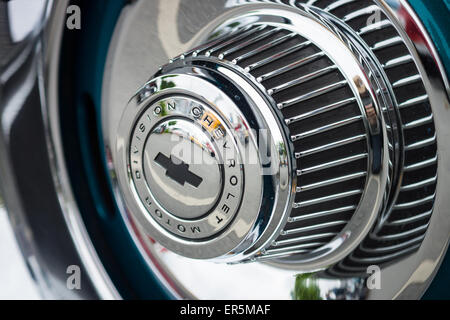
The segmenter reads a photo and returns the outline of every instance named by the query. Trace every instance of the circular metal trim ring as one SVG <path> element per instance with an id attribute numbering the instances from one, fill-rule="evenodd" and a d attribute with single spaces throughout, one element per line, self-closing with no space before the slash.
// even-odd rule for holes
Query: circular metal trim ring
<path id="1" fill-rule="evenodd" d="M 230 9 L 231 10 L 227 13 L 224 14 L 228 16 L 235 13 L 235 11 L 243 11 L 245 10 L 241 5 L 241 7 Z M 184 48 L 180 48 L 178 52 L 188 51 L 186 50 L 189 48 L 187 47 L 192 45 L 192 42 L 185 44 Z M 172 55 L 176 52 L 170 52 L 167 54 L 167 58 L 169 58 L 169 55 Z M 164 41 L 164 39 L 157 39 L 159 40 L 154 40 L 157 41 Z M 211 28 L 208 26 L 204 28 L 206 29 Z M 385 271 L 386 270 L 382 270 L 383 274 Z M 257 5 L 258 4 L 254 5 L 257 6 Z M 245 6 L 244 4 L 243 6 Z M 389 296 L 388 294 L 387 296 Z"/>
<path id="2" fill-rule="evenodd" d="M 383 202 L 385 187 L 387 183 L 388 145 L 386 127 L 374 94 L 368 82 L 368 77 L 358 64 L 358 57 L 320 21 L 302 12 L 289 7 L 282 7 L 271 4 L 266 4 L 261 8 L 255 5 L 254 9 L 245 14 L 238 12 L 235 16 L 229 17 L 217 27 L 211 31 L 211 34 L 222 34 L 221 30 L 226 30 L 229 25 L 240 25 L 245 26 L 249 21 L 253 24 L 259 23 L 282 27 L 309 39 L 332 59 L 335 58 L 335 63 L 347 80 L 358 102 L 361 112 L 365 116 L 364 120 L 369 137 L 368 144 L 371 150 L 369 160 L 369 175 L 363 196 L 359 207 L 347 226 L 328 244 L 308 254 L 304 254 L 299 261 L 295 260 L 290 263 L 278 263 L 277 259 L 270 262 L 280 266 L 298 271 L 310 271 L 330 265 L 339 261 L 352 251 L 367 234 L 375 221 Z M 212 57 L 207 57 L 225 65 L 246 77 L 249 81 L 268 97 L 273 109 L 277 108 L 276 104 L 261 84 L 245 70 L 230 62 Z M 186 59 L 189 55 L 186 53 L 173 60 Z M 345 62 L 337 61 L 337 57 L 342 57 Z M 377 167 L 374 163 L 381 163 L 382 167 Z M 196 55 L 194 59 L 205 59 Z M 314 37 L 313 35 L 320 35 L 324 37 Z M 262 255 L 256 259 L 266 257 Z"/>
<path id="3" fill-rule="evenodd" d="M 201 259 L 215 258 L 227 255 L 231 250 L 235 250 L 250 234 L 258 230 L 259 211 L 263 186 L 262 182 L 261 165 L 258 158 L 255 164 L 246 163 L 244 173 L 244 188 L 241 206 L 247 209 L 235 217 L 229 226 L 218 237 L 199 242 L 192 242 L 173 237 L 158 225 L 149 223 L 146 219 L 147 211 L 141 202 L 137 203 L 133 199 L 134 187 L 122 189 L 127 205 L 131 208 L 130 212 L 143 212 L 137 216 L 138 220 L 148 229 L 150 234 L 155 233 L 161 235 L 158 239 L 162 245 L 172 250 L 182 252 L 189 257 Z M 152 92 L 151 101 L 156 101 L 161 97 L 188 93 L 201 101 L 205 101 L 210 106 L 215 106 L 215 110 L 226 123 L 228 128 L 251 128 L 240 112 L 234 107 L 235 102 L 209 82 L 201 78 L 190 75 L 174 74 L 161 77 L 151 81 L 142 88 Z M 142 109 L 142 105 L 152 103 L 141 99 L 142 94 L 138 93 L 130 102 L 125 111 L 118 131 L 116 151 L 117 158 L 113 160 L 117 162 L 117 168 L 128 168 L 127 151 L 130 147 L 128 140 L 132 126 Z M 240 154 L 253 155 L 258 154 L 256 138 L 249 132 L 240 132 L 233 142 Z M 123 170 L 117 170 L 117 177 L 122 186 L 132 186 L 132 178 L 130 173 Z M 164 88 L 162 80 L 168 77 L 173 84 L 170 88 Z M 192 68 L 193 73 L 203 72 Z M 250 138 L 251 143 L 243 143 Z M 246 103 L 243 96 L 241 102 Z"/>
<path id="4" fill-rule="evenodd" d="M 191 116 L 193 106 L 202 108 L 202 112 L 210 114 L 223 123 L 219 116 L 212 109 L 200 102 L 195 102 L 195 105 L 181 103 L 180 101 L 190 101 L 194 103 L 193 99 L 185 97 L 171 95 L 170 98 L 164 98 L 160 100 L 145 101 L 148 107 L 144 110 L 135 123 L 131 141 L 128 148 L 129 156 L 127 164 L 128 174 L 132 179 L 128 183 L 133 184 L 132 189 L 137 195 L 134 201 L 141 201 L 147 209 L 139 219 L 145 224 L 149 223 L 148 212 L 152 216 L 154 221 L 177 236 L 189 239 L 195 239 L 199 240 L 213 236 L 228 226 L 233 219 L 240 206 L 244 182 L 243 175 L 240 169 L 241 165 L 241 158 L 234 142 L 231 138 L 231 133 L 228 128 L 221 126 L 225 132 L 225 136 L 215 141 L 214 145 L 222 144 L 213 149 L 215 154 L 220 157 L 220 164 L 224 172 L 223 187 L 225 191 L 216 202 L 212 211 L 198 218 L 189 220 L 175 216 L 160 203 L 150 188 L 144 163 L 144 150 L 149 143 L 147 136 L 163 121 L 175 121 L 179 119 L 189 119 L 201 126 L 201 120 Z M 172 111 L 167 108 L 163 115 L 155 112 L 162 100 L 174 106 Z M 204 161 L 193 158 L 197 155 L 191 155 L 191 161 Z M 228 207 L 227 212 L 220 211 L 224 206 Z M 143 132 L 138 128 L 144 124 Z M 230 181 L 234 176 L 237 183 Z M 234 163 L 233 167 L 229 166 L 230 161 Z M 227 150 L 224 145 L 228 146 Z"/>
<path id="5" fill-rule="evenodd" d="M 437 197 L 439 204 L 435 209 L 435 214 L 425 241 L 419 251 L 407 259 L 382 271 L 382 275 L 387 277 L 389 284 L 376 294 L 372 294 L 368 298 L 417 298 L 426 288 L 433 277 L 434 273 L 446 251 L 449 238 L 450 222 L 446 218 L 449 206 L 449 201 L 444 194 L 440 193 Z M 422 76 L 426 81 L 427 91 L 431 93 L 433 111 L 439 115 L 437 125 L 440 129 L 445 128 L 449 121 L 448 108 L 448 100 L 446 96 L 442 79 L 446 76 L 438 66 L 429 61 L 440 61 L 433 46 L 416 15 L 412 11 L 405 1 L 394 1 L 408 10 L 408 18 L 415 22 L 420 28 L 420 40 L 416 44 L 408 39 L 407 43 L 417 62 L 422 61 L 418 65 Z M 58 132 L 54 131 L 55 126 L 47 128 L 55 143 L 48 146 L 56 156 L 55 162 L 59 163 L 58 168 L 62 167 L 64 159 L 60 153 L 55 152 L 55 148 L 61 148 L 61 142 Z M 406 36 L 407 34 L 404 30 L 404 25 L 397 14 L 398 6 L 392 7 L 382 0 L 378 2 L 390 13 L 391 20 L 395 22 L 398 29 Z M 450 135 L 447 131 L 441 132 L 439 142 L 442 160 L 449 159 L 448 149 L 444 143 Z M 57 75 L 55 72 L 57 64 L 53 63 L 47 71 L 53 81 L 46 80 L 46 84 L 49 91 L 55 93 L 54 88 Z M 64 16 L 65 3 L 58 1 L 57 8 L 53 9 L 52 15 Z M 110 83 L 108 76 L 112 69 L 116 71 L 117 67 L 114 63 L 109 65 L 105 78 L 104 86 L 108 87 Z M 86 236 L 74 236 L 74 242 L 83 247 L 88 241 Z M 66 181 L 63 193 L 71 189 L 67 182 L 67 173 L 63 170 L 59 172 L 60 179 Z M 77 230 L 82 224 L 81 220 L 68 219 L 68 224 Z M 106 283 L 103 277 L 96 277 L 96 283 L 99 288 L 110 288 L 110 286 L 102 286 Z M 122 26 L 127 15 L 138 9 L 136 7 L 125 11 L 118 26 Z M 446 165 L 442 165 L 438 171 L 448 182 L 449 174 L 445 170 Z M 55 99 L 49 112 L 50 121 L 54 123 Z M 124 40 L 117 33 L 113 48 L 118 44 L 123 44 Z M 62 23 L 57 23 L 50 26 L 53 31 L 64 28 Z M 114 53 L 114 59 L 110 56 L 109 61 L 117 61 L 118 56 Z M 422 40 L 427 44 L 425 49 L 419 44 Z M 46 60 L 54 62 L 58 60 L 51 54 L 52 59 Z M 442 181 L 438 188 L 442 191 Z M 86 258 L 92 254 L 85 252 Z M 388 280 L 392 278 L 397 280 L 394 282 Z M 112 101 L 108 97 L 106 101 Z M 402 285 L 394 285 L 395 282 Z M 58 42 L 58 37 L 54 38 Z M 131 68 L 131 72 L 136 71 Z"/>

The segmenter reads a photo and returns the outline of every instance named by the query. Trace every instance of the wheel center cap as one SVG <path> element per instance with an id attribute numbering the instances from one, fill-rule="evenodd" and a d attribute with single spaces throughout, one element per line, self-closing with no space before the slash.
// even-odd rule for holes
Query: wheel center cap
<path id="1" fill-rule="evenodd" d="M 145 218 L 150 218 L 161 227 L 180 239 L 203 239 L 215 236 L 228 226 L 237 213 L 242 198 L 244 181 L 241 166 L 242 162 L 226 121 L 207 104 L 197 99 L 182 95 L 171 95 L 156 100 L 146 108 L 136 120 L 129 151 L 132 176 L 137 194 L 146 210 Z"/>
<path id="2" fill-rule="evenodd" d="M 122 168 L 127 168 L 128 178 L 122 177 L 121 184 L 134 215 L 140 224 L 153 239 L 170 250 L 192 258 L 232 262 L 282 258 L 288 264 L 299 262 L 311 270 L 332 264 L 353 250 L 375 221 L 387 189 L 387 131 L 383 130 L 384 120 L 367 78 L 354 54 L 334 35 L 295 13 L 280 10 L 279 15 L 271 14 L 267 23 L 255 22 L 243 28 L 237 16 L 236 31 L 172 59 L 132 98 L 124 111 L 119 129 L 117 151 Z M 318 44 L 303 39 L 300 31 L 313 26 L 322 36 Z M 291 17 L 292 26 L 283 27 L 270 21 L 284 15 Z M 346 64 L 335 66 L 331 57 L 345 55 Z M 254 48 L 253 42 L 270 49 L 260 51 Z M 369 141 L 375 141 L 377 150 L 370 149 Z M 331 47 L 337 52 L 332 54 L 325 50 Z"/>
<path id="3" fill-rule="evenodd" d="M 155 127 L 149 135 L 145 146 L 144 157 L 144 167 L 147 184 L 155 197 L 166 210 L 175 216 L 182 219 L 196 219 L 208 214 L 217 202 L 223 188 L 222 167 L 214 140 L 203 127 L 187 118 L 173 118 L 165 121 Z"/>

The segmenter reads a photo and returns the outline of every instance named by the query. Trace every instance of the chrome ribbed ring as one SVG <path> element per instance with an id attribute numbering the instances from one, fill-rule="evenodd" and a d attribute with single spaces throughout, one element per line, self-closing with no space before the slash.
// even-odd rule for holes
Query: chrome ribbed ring
<path id="1" fill-rule="evenodd" d="M 446 249 L 449 226 L 445 219 L 449 201 L 445 191 L 447 159 L 441 156 L 434 176 L 424 176 L 429 171 L 421 169 L 405 174 L 402 168 L 421 161 L 408 161 L 405 149 L 409 135 L 412 144 L 428 138 L 419 131 L 427 122 L 435 135 L 441 155 L 448 151 L 445 143 L 448 99 L 445 94 L 445 77 L 436 51 L 410 6 L 405 0 L 385 1 L 346 1 L 239 0 L 223 2 L 180 1 L 179 6 L 161 11 L 157 2 L 133 2 L 134 10 L 128 10 L 123 26 L 113 44 L 114 53 L 109 62 L 112 70 L 107 75 L 104 106 L 108 148 L 116 143 L 116 121 L 129 97 L 121 97 L 118 88 L 128 88 L 132 82 L 134 92 L 142 82 L 135 79 L 144 73 L 150 77 L 163 62 L 179 53 L 188 52 L 159 75 L 176 79 L 182 75 L 190 75 L 210 81 L 215 87 L 212 92 L 221 91 L 230 98 L 238 91 L 248 98 L 266 98 L 260 103 L 248 103 L 248 108 L 236 102 L 243 118 L 252 113 L 260 115 L 269 114 L 276 121 L 271 125 L 261 120 L 261 126 L 254 126 L 255 121 L 241 128 L 265 128 L 280 133 L 288 158 L 290 199 L 277 201 L 285 206 L 260 216 L 273 217 L 272 221 L 279 221 L 279 227 L 265 231 L 263 219 L 255 221 L 253 231 L 237 250 L 228 251 L 228 256 L 235 255 L 233 261 L 210 258 L 214 263 L 189 259 L 185 250 L 168 246 L 159 239 L 159 234 L 140 225 L 133 215 L 137 208 L 127 202 L 123 212 L 128 213 L 127 220 L 140 228 L 133 231 L 143 246 L 164 276 L 177 281 L 181 292 L 198 297 L 211 297 L 211 283 L 216 287 L 230 288 L 228 278 L 233 277 L 241 288 L 253 288 L 255 283 L 265 283 L 264 293 L 269 297 L 288 298 L 296 275 L 306 272 L 302 279 L 319 288 L 321 298 L 339 298 L 336 291 L 347 297 L 374 299 L 411 296 L 419 297 L 431 281 L 437 264 L 424 263 L 428 261 L 440 262 Z M 356 239 L 351 239 L 352 246 L 338 246 L 341 236 L 358 229 L 350 222 L 339 235 L 329 243 L 337 249 L 324 259 L 306 260 L 322 249 L 312 249 L 304 253 L 267 255 L 266 251 L 285 227 L 295 193 L 296 165 L 294 143 L 290 141 L 282 112 L 267 89 L 237 60 L 219 59 L 220 51 L 206 57 L 206 51 L 200 52 L 205 43 L 218 43 L 228 36 L 230 41 L 238 32 L 258 24 L 286 28 L 319 46 L 348 75 L 356 69 L 379 106 L 377 115 L 383 115 L 384 154 L 390 157 L 383 157 L 389 183 L 378 194 L 378 199 L 384 198 L 384 204 L 373 206 L 372 220 L 359 223 L 367 226 Z M 420 205 L 416 190 L 423 190 L 425 186 L 436 191 L 436 198 L 427 199 L 430 210 L 421 214 L 414 208 L 403 208 L 404 218 L 394 217 L 393 207 L 399 204 Z M 364 281 L 368 263 L 379 265 L 383 279 L 394 279 L 383 284 L 382 290 L 366 290 Z M 223 108 L 207 95 L 198 81 L 186 82 L 185 96 L 198 98 L 224 115 Z M 413 96 L 416 83 L 407 83 L 413 79 L 402 81 L 400 70 L 405 67 L 405 77 L 421 74 L 426 92 L 417 92 L 419 96 Z M 379 236 L 377 228 L 395 220 L 396 230 L 390 229 L 385 242 L 369 242 L 372 235 Z M 249 262 L 235 253 L 245 251 L 247 258 L 266 259 L 267 263 L 253 263 L 246 265 L 224 266 L 216 262 Z M 425 239 L 408 238 L 414 228 L 410 223 L 427 221 L 426 226 L 417 236 Z M 352 221 L 358 221 L 355 217 L 364 218 L 370 206 L 360 209 L 368 192 L 364 192 L 360 205 L 353 215 Z M 228 76 L 238 90 L 227 90 L 224 79 L 212 76 Z M 130 61 L 129 48 L 139 48 L 139 52 L 145 52 Z M 268 196 L 259 209 L 268 208 L 277 197 Z M 114 162 L 113 173 L 119 175 L 127 169 Z M 238 290 L 244 298 L 254 295 L 254 290 Z M 257 241 L 262 233 L 271 236 L 271 241 Z M 386 176 L 369 174 L 368 181 L 375 177 L 386 182 Z M 347 77 L 349 84 L 355 90 L 355 77 Z M 192 241 L 185 244 L 196 251 L 197 242 Z M 423 120 L 415 111 L 429 111 Z M 416 278 L 418 270 L 425 271 L 425 277 Z M 168 95 L 181 93 L 177 89 L 167 90 Z M 398 93 L 402 85 L 407 94 L 401 97 Z M 128 200 L 127 193 L 116 192 L 121 198 Z M 408 52 L 396 51 L 405 44 Z M 120 192 L 124 185 L 113 181 Z M 157 19 L 146 19 L 151 11 Z M 193 45 L 202 45 L 197 49 L 187 52 Z M 349 61 L 354 62 L 350 71 L 346 67 Z M 277 186 L 277 178 L 274 174 L 270 178 Z M 242 212 L 250 211 L 248 206 L 242 206 Z M 435 188 L 437 174 L 440 187 Z M 230 289 L 230 296 L 237 294 L 235 290 Z M 423 151 L 424 161 L 430 155 Z M 433 112 L 426 109 L 429 101 Z M 388 31 L 386 37 L 378 29 Z M 421 29 L 414 33 L 414 24 Z M 265 113 L 261 113 L 260 105 L 264 106 Z M 418 133 L 414 138 L 408 131 Z M 344 50 L 338 53 L 339 43 Z M 225 272 L 227 277 L 216 277 Z M 144 18 L 150 26 L 141 23 Z"/>
<path id="2" fill-rule="evenodd" d="M 347 225 L 358 208 L 365 189 L 369 163 L 369 141 L 364 115 L 346 78 L 329 56 L 311 41 L 304 38 L 297 33 L 278 26 L 260 23 L 239 28 L 216 40 L 173 59 L 172 62 L 193 57 L 197 59 L 206 58 L 214 58 L 231 63 L 245 72 L 263 87 L 266 94 L 273 99 L 275 107 L 280 111 L 294 146 L 294 157 L 297 161 L 297 184 L 295 202 L 287 222 L 279 235 L 255 259 L 262 259 L 294 256 L 312 252 L 331 242 Z"/>
<path id="3" fill-rule="evenodd" d="M 352 275 L 364 273 L 369 265 L 374 264 L 382 265 L 393 261 L 416 251 L 420 246 L 425 236 L 432 213 L 436 191 L 437 175 L 437 145 L 436 132 L 430 104 L 422 79 L 413 57 L 407 48 L 405 41 L 385 14 L 377 1 L 364 0 L 362 1 L 309 1 L 308 5 L 316 8 L 318 14 L 324 16 L 331 15 L 344 22 L 363 42 L 378 62 L 388 82 L 389 90 L 394 101 L 402 137 L 402 146 L 401 180 L 397 189 L 391 192 L 391 204 L 379 218 L 371 233 L 352 254 L 330 271 L 337 274 Z M 376 13 L 380 20 L 367 25 L 369 18 Z"/>
<path id="4" fill-rule="evenodd" d="M 233 62 L 246 71 L 264 87 L 282 113 L 291 136 L 297 161 L 297 193 L 294 206 L 287 223 L 280 235 L 265 251 L 264 258 L 307 253 L 319 248 L 332 240 L 348 222 L 359 205 L 366 181 L 368 158 L 367 136 L 361 111 L 356 99 L 339 69 L 326 54 L 310 41 L 293 32 L 278 27 L 257 24 L 233 34 L 231 39 L 209 45 L 201 51 L 196 51 L 197 57 L 203 53 Z"/>
<path id="5" fill-rule="evenodd" d="M 358 208 L 364 191 L 369 163 L 368 133 L 364 123 L 364 116 L 339 67 L 329 56 L 311 41 L 292 31 L 276 25 L 257 23 L 229 29 L 227 33 L 174 59 L 193 57 L 213 57 L 235 65 L 261 84 L 282 114 L 291 135 L 297 161 L 297 196 L 290 216 L 280 235 L 256 258 L 300 257 L 325 245 L 338 235 Z M 367 264 L 387 262 L 417 249 L 423 239 L 432 211 L 436 181 L 436 136 L 430 107 L 417 68 L 402 39 L 378 5 L 371 1 L 319 1 L 297 1 L 295 7 L 308 10 L 335 30 L 356 54 L 367 56 L 360 59 L 371 81 L 384 115 L 389 142 L 389 174 L 384 207 L 371 233 L 358 248 L 335 268 L 336 272 L 351 272 L 364 269 Z M 381 20 L 367 26 L 368 17 L 375 12 L 380 12 Z M 428 178 L 417 180 L 417 169 Z"/>

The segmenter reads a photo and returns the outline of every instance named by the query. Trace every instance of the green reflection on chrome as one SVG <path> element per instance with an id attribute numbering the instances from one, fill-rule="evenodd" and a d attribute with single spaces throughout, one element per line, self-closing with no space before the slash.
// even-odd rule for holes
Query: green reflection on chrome
<path id="1" fill-rule="evenodd" d="M 292 293 L 292 298 L 295 300 L 322 300 L 320 293 L 320 289 L 314 277 L 314 273 L 307 273 L 305 274 L 300 274 L 296 276 L 295 285 L 294 289 Z"/>

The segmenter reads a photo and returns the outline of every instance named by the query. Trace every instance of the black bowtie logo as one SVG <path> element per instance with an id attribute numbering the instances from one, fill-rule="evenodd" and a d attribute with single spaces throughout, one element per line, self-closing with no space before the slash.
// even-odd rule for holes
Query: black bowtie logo
<path id="1" fill-rule="evenodd" d="M 166 176 L 167 176 L 183 186 L 187 183 L 197 188 L 202 183 L 203 179 L 190 171 L 189 170 L 189 165 L 185 163 L 179 159 L 171 155 L 170 158 L 161 153 L 159 153 L 154 160 L 157 163 L 166 170 Z"/>

